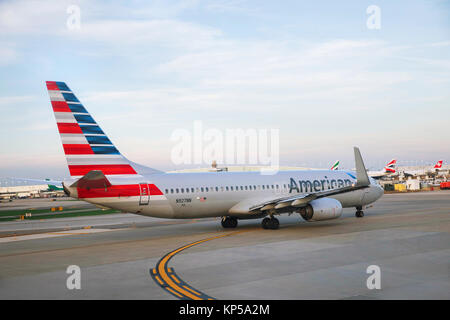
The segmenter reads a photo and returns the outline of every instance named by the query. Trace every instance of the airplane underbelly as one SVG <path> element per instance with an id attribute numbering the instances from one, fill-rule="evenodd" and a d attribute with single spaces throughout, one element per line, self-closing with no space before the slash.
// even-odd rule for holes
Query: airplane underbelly
<path id="1" fill-rule="evenodd" d="M 341 202 L 343 208 L 344 207 L 353 207 L 361 205 L 361 201 L 362 195 L 363 195 L 362 190 L 357 190 L 355 191 L 349 192 L 332 196 L 331 197 Z"/>
<path id="2" fill-rule="evenodd" d="M 116 197 L 94 198 L 87 198 L 81 199 L 88 202 L 122 211 L 122 212 L 162 218 L 174 218 L 174 212 L 173 208 L 169 205 L 168 201 L 163 199 L 155 199 L 151 195 L 148 202 L 146 201 L 143 202 L 140 196 L 131 196 L 129 197 Z"/>
<path id="3" fill-rule="evenodd" d="M 201 198 L 199 199 L 195 198 L 188 202 L 171 202 L 171 205 L 174 211 L 174 218 L 197 218 L 214 217 L 223 216 L 228 214 L 228 211 L 236 202 L 228 199 L 219 199 L 207 198 L 205 199 Z"/>

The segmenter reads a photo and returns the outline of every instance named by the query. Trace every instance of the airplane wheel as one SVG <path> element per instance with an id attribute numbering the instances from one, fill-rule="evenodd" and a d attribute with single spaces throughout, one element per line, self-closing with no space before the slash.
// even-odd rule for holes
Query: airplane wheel
<path id="1" fill-rule="evenodd" d="M 355 216 L 359 218 L 364 217 L 364 212 L 362 210 L 358 210 L 358 212 L 357 210 Z"/>
<path id="2" fill-rule="evenodd" d="M 236 218 L 232 217 L 224 217 L 221 222 L 223 228 L 236 228 L 238 224 L 238 220 Z"/>
<path id="3" fill-rule="evenodd" d="M 279 220 L 273 217 L 271 218 L 264 218 L 262 221 L 262 225 L 263 229 L 270 229 L 274 230 L 279 228 Z"/>
<path id="4" fill-rule="evenodd" d="M 261 225 L 262 223 L 262 228 L 264 229 L 268 229 L 269 227 L 268 228 L 270 220 L 269 218 L 265 218 L 263 219 Z"/>
<path id="5" fill-rule="evenodd" d="M 273 217 L 271 220 L 271 229 L 273 229 L 274 230 L 279 228 L 279 221 L 278 219 Z"/>

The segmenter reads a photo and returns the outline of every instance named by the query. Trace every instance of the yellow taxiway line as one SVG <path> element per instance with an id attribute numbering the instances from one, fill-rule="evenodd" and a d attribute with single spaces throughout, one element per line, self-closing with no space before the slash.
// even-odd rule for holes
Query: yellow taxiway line
<path id="1" fill-rule="evenodd" d="M 209 241 L 238 234 L 247 231 L 239 231 L 224 234 L 217 236 L 204 239 L 191 243 L 172 251 L 168 253 L 160 259 L 155 268 L 150 270 L 150 273 L 152 277 L 161 287 L 180 299 L 201 300 L 212 300 L 213 298 L 190 286 L 177 276 L 172 268 L 168 268 L 168 263 L 172 257 L 184 250 L 196 245 Z"/>

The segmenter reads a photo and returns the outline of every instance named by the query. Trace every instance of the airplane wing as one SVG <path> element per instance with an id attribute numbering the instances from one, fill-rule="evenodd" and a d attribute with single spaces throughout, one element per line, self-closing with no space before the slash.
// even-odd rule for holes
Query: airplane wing
<path id="1" fill-rule="evenodd" d="M 306 206 L 309 202 L 316 199 L 366 188 L 371 184 L 365 168 L 359 149 L 354 147 L 356 174 L 357 181 L 355 185 L 329 190 L 292 195 L 292 196 L 274 198 L 265 200 L 261 199 L 247 199 L 233 206 L 229 211 L 230 214 L 256 214 L 270 210 L 274 210 L 280 213 L 285 212 L 291 212 L 296 209 Z"/>
<path id="2" fill-rule="evenodd" d="M 45 185 L 53 185 L 57 186 L 62 187 L 62 180 L 58 180 L 42 179 L 38 179 L 20 178 L 7 178 L 10 179 L 12 181 L 23 182 L 40 184 Z"/>
<path id="3" fill-rule="evenodd" d="M 372 177 L 374 179 L 379 179 L 387 175 L 385 172 L 369 172 L 370 177 Z"/>

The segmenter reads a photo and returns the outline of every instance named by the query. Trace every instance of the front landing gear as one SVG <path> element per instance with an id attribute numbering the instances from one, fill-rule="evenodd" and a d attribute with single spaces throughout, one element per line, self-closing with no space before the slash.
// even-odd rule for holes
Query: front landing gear
<path id="1" fill-rule="evenodd" d="M 238 224 L 238 222 L 237 218 L 231 217 L 223 217 L 221 223 L 223 228 L 236 228 Z"/>
<path id="2" fill-rule="evenodd" d="M 274 217 L 268 218 L 267 217 L 262 220 L 262 228 L 265 229 L 270 229 L 274 230 L 279 228 L 279 221 L 278 219 Z"/>
<path id="3" fill-rule="evenodd" d="M 355 216 L 359 218 L 364 217 L 364 211 L 363 213 L 362 208 L 363 207 L 360 206 L 356 207 L 357 211 L 356 210 Z"/>

